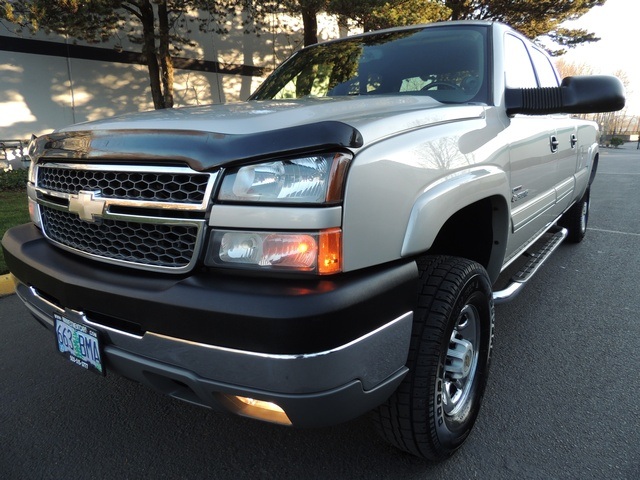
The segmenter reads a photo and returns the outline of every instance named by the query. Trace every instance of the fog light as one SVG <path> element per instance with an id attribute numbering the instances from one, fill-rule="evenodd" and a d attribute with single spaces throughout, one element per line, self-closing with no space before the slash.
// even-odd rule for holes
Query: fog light
<path id="1" fill-rule="evenodd" d="M 292 423 L 282 408 L 275 403 L 241 396 L 228 396 L 236 408 L 236 414 L 283 425 L 291 425 Z"/>

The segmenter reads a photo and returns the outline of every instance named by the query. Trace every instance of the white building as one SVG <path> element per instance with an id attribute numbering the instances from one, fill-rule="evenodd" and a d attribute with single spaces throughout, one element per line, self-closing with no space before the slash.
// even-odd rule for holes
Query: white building
<path id="1" fill-rule="evenodd" d="M 55 35 L 16 33 L 10 23 L 0 23 L 0 140 L 27 139 L 33 134 L 40 135 L 62 126 L 134 111 L 153 109 L 146 64 L 142 60 L 139 46 L 128 42 L 125 35 L 120 39 L 101 44 L 90 44 Z M 231 102 L 246 99 L 269 72 L 296 49 L 301 46 L 301 20 L 274 16 L 260 34 L 245 34 L 238 18 L 228 24 L 230 33 L 226 35 L 204 34 L 193 28 L 193 38 L 197 47 L 185 49 L 175 60 L 175 79 L 174 94 L 176 107 L 202 104 Z M 335 17 L 325 17 L 319 24 L 319 39 L 338 38 L 339 31 Z"/>

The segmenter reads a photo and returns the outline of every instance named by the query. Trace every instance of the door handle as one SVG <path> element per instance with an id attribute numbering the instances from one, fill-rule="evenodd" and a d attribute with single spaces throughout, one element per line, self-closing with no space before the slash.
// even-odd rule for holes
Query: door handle
<path id="1" fill-rule="evenodd" d="M 575 134 L 572 134 L 571 137 L 570 144 L 571 142 L 571 147 L 572 149 L 576 147 L 577 142 L 577 138 Z"/>
<path id="2" fill-rule="evenodd" d="M 559 142 L 556 136 L 557 135 L 551 135 L 550 138 L 550 145 L 551 151 L 552 153 L 556 153 L 558 150 Z"/>

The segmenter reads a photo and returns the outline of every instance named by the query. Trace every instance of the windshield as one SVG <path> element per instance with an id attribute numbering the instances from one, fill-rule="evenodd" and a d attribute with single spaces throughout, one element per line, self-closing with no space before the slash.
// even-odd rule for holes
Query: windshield
<path id="1" fill-rule="evenodd" d="M 254 100 L 281 99 L 293 99 L 311 96 L 315 97 L 393 94 L 427 95 L 445 103 L 488 103 L 487 87 L 486 28 L 481 26 L 439 26 L 374 34 L 316 45 L 302 50 L 293 56 L 270 75 L 250 99 Z"/>

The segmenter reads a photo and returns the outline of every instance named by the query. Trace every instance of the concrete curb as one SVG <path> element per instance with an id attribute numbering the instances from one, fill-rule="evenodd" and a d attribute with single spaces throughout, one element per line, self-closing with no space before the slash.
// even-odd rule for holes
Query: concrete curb
<path id="1" fill-rule="evenodd" d="M 12 274 L 7 274 L 5 275 L 0 275 L 0 298 L 15 293 L 15 285 Z"/>

